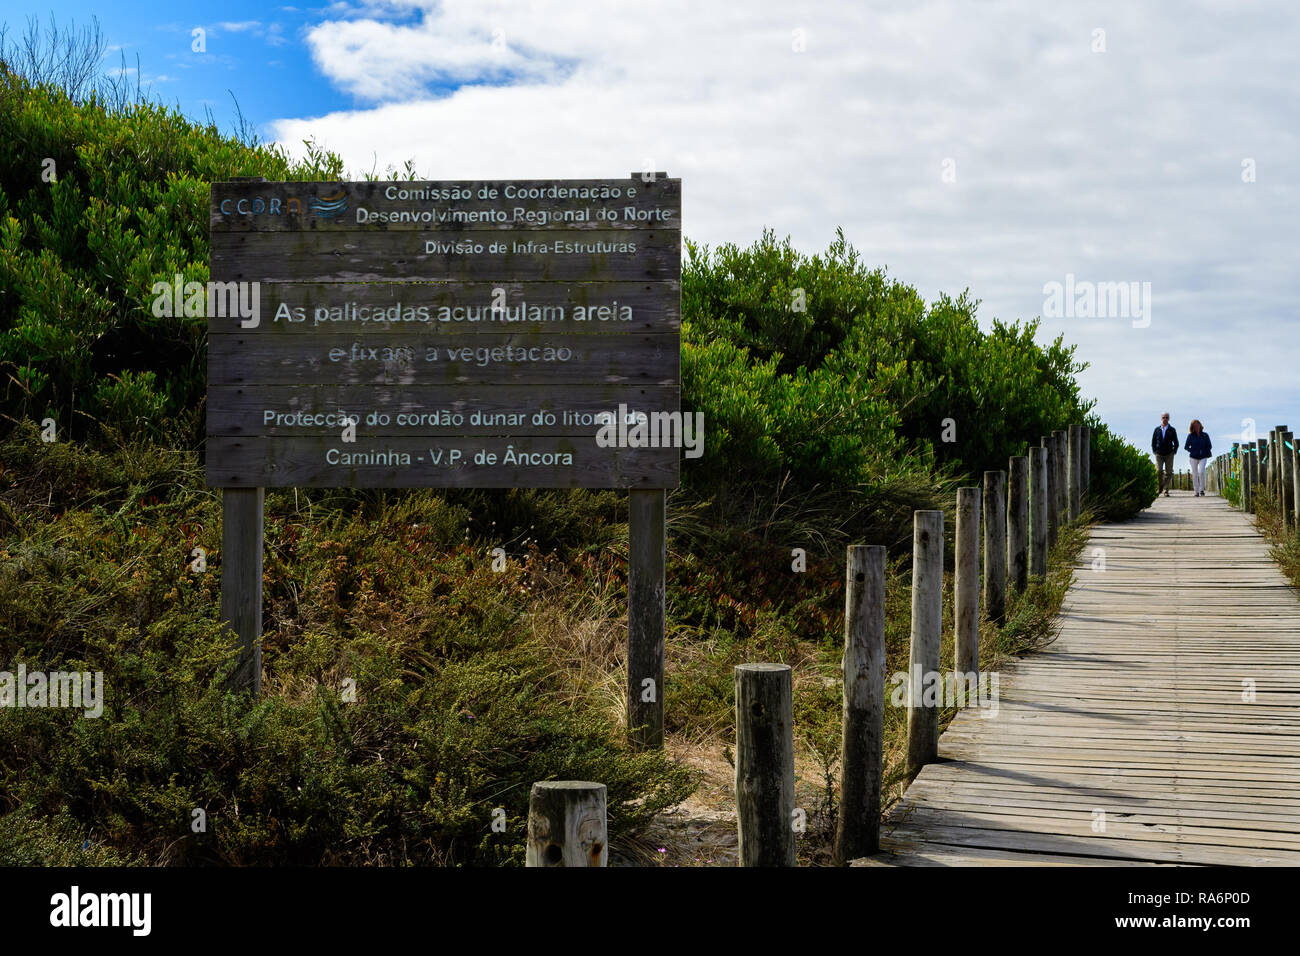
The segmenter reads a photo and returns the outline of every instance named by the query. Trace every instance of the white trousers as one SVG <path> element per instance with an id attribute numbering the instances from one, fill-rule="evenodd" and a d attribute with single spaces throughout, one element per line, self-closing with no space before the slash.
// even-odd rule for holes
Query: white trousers
<path id="1" fill-rule="evenodd" d="M 1194 490 L 1197 494 L 1205 492 L 1205 469 L 1209 458 L 1204 459 L 1190 459 Z"/>

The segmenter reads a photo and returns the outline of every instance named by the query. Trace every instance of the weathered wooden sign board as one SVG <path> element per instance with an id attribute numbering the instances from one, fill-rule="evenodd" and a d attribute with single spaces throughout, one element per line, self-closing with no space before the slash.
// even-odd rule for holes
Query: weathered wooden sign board
<path id="1" fill-rule="evenodd" d="M 264 491 L 265 487 L 609 487 L 629 489 L 628 728 L 634 744 L 662 747 L 665 589 L 665 489 L 677 486 L 684 425 L 680 412 L 680 181 L 659 174 L 615 180 L 294 183 L 253 180 L 213 184 L 211 194 L 206 483 L 224 489 L 221 617 L 234 631 L 239 659 L 232 683 L 259 694 Z"/>
<path id="2" fill-rule="evenodd" d="M 678 485 L 680 447 L 655 447 L 664 436 L 653 430 L 646 447 L 630 447 L 625 437 L 640 415 L 680 412 L 680 179 L 634 176 L 628 179 L 443 182 L 217 183 L 211 190 L 211 280 L 239 284 L 243 303 L 256 302 L 255 319 L 242 310 L 209 317 L 207 483 L 223 487 L 590 487 L 669 488 Z M 610 424 L 624 435 L 623 447 L 603 447 L 596 436 Z"/>

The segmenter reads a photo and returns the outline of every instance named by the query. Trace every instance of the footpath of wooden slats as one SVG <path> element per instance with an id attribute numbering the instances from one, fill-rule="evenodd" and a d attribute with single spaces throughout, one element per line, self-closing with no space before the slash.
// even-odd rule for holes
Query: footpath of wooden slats
<path id="1" fill-rule="evenodd" d="M 860 862 L 869 865 L 1300 865 L 1300 602 L 1247 517 L 1220 498 L 1175 491 L 1130 522 L 1098 526 L 1082 554 L 1059 620 L 1059 639 L 1001 670 L 1000 713 L 989 719 L 970 707 L 951 723 L 940 740 L 940 761 L 923 768 L 882 827 L 882 854 Z"/>

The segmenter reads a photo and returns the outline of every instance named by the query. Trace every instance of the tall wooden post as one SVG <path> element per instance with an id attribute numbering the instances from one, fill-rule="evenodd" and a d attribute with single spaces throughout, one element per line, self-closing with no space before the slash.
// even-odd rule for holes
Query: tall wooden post
<path id="1" fill-rule="evenodd" d="M 1088 494 L 1090 487 L 1090 465 L 1091 427 L 1083 424 L 1080 428 L 1081 444 L 1081 480 L 1080 484 L 1081 496 Z"/>
<path id="2" fill-rule="evenodd" d="M 981 490 L 977 487 L 961 487 L 957 491 L 954 571 L 954 670 L 960 673 L 977 673 L 979 668 L 979 571 Z"/>
<path id="3" fill-rule="evenodd" d="M 1057 537 L 1059 517 L 1056 505 L 1057 500 L 1055 486 L 1056 474 L 1056 468 L 1053 439 L 1049 436 L 1042 438 L 1041 447 L 1044 453 L 1045 471 L 1045 501 L 1044 508 L 1047 519 L 1047 544 L 1049 548 L 1055 544 Z"/>
<path id="4" fill-rule="evenodd" d="M 793 725 L 792 710 L 792 671 L 788 665 L 765 663 L 737 665 L 734 670 L 737 736 L 735 771 L 735 795 L 737 811 L 739 865 L 748 867 L 795 866 Z"/>
<path id="5" fill-rule="evenodd" d="M 1254 506 L 1258 509 L 1258 501 L 1261 494 L 1268 494 L 1263 490 L 1266 479 L 1268 446 L 1267 439 L 1257 439 L 1255 443 L 1256 452 L 1254 456 L 1255 479 L 1254 486 Z"/>
<path id="6" fill-rule="evenodd" d="M 222 494 L 223 519 L 220 618 L 231 626 L 238 665 L 228 681 L 233 690 L 248 690 L 258 697 L 261 689 L 262 582 L 265 490 L 261 488 L 224 488 Z"/>
<path id="7" fill-rule="evenodd" d="M 1240 444 L 1233 442 L 1231 454 L 1237 466 L 1238 480 L 1238 502 L 1236 507 L 1245 512 L 1247 499 L 1244 487 L 1248 478 L 1245 471 L 1245 463 Z"/>
<path id="8" fill-rule="evenodd" d="M 985 611 L 991 621 L 1001 624 L 1005 617 L 1006 599 L 1006 506 L 1005 501 L 1006 473 L 1001 471 L 985 471 L 983 486 L 984 575 L 983 586 Z"/>
<path id="9" fill-rule="evenodd" d="M 1007 507 L 1007 586 L 1021 593 L 1028 585 L 1029 499 L 1029 457 L 1016 456 L 1009 459 Z"/>
<path id="10" fill-rule="evenodd" d="M 1033 446 L 1030 450 L 1030 534 L 1029 538 L 1030 574 L 1037 576 L 1045 576 L 1047 568 L 1048 535 L 1047 494 L 1047 472 L 1046 449 Z"/>
<path id="11" fill-rule="evenodd" d="M 1279 434 L 1280 476 L 1280 511 L 1283 521 L 1284 532 L 1289 532 L 1293 528 L 1295 521 L 1293 477 L 1292 467 L 1293 457 L 1292 451 L 1293 435 L 1290 431 L 1284 431 Z"/>
<path id="12" fill-rule="evenodd" d="M 639 748 L 662 748 L 664 739 L 663 685 L 664 681 L 665 575 L 666 556 L 665 495 L 664 489 L 631 489 L 629 495 L 628 649 L 627 656 L 628 690 L 628 727 L 630 743 Z"/>
<path id="13" fill-rule="evenodd" d="M 910 773 L 937 759 L 938 720 L 941 707 L 926 701 L 923 691 L 925 683 L 939 679 L 942 615 L 943 537 L 943 512 L 934 510 L 914 511 L 914 536 L 908 712 L 907 764 Z"/>
<path id="14" fill-rule="evenodd" d="M 1295 524 L 1300 530 L 1300 443 L 1293 439 L 1290 454 L 1290 471 L 1292 482 L 1291 492 L 1292 498 L 1292 515 Z"/>
<path id="15" fill-rule="evenodd" d="M 1081 510 L 1081 486 L 1082 464 L 1081 438 L 1080 425 L 1070 425 L 1067 432 L 1068 438 L 1068 495 L 1069 521 L 1074 522 L 1079 519 Z"/>
<path id="16" fill-rule="evenodd" d="M 1068 439 L 1066 430 L 1057 430 L 1052 433 L 1056 448 L 1057 472 L 1057 505 L 1059 525 L 1064 526 L 1069 522 L 1068 473 Z"/>
<path id="17" fill-rule="evenodd" d="M 607 865 L 608 853 L 606 799 L 606 788 L 604 784 L 585 781 L 547 781 L 533 783 L 530 793 L 525 867 L 603 867 Z"/>
<path id="18" fill-rule="evenodd" d="M 851 546 L 848 550 L 844 639 L 843 724 L 841 759 L 841 801 L 833 859 L 843 865 L 852 859 L 878 852 L 883 771 L 883 725 L 886 661 L 885 632 L 885 546 Z"/>
<path id="19" fill-rule="evenodd" d="M 1250 444 L 1239 446 L 1239 451 L 1242 456 L 1242 479 L 1240 483 L 1241 505 L 1243 512 L 1249 513 L 1253 511 L 1255 472 L 1252 450 Z"/>

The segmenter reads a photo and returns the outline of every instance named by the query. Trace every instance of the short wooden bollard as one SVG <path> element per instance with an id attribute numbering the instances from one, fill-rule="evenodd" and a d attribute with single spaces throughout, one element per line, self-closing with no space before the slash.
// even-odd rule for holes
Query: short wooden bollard
<path id="1" fill-rule="evenodd" d="M 1046 471 L 1045 486 L 1046 498 L 1044 506 L 1047 518 L 1047 543 L 1049 548 L 1054 545 L 1057 539 L 1058 523 L 1059 519 L 1056 505 L 1055 482 L 1055 464 L 1053 440 L 1049 437 L 1044 437 L 1040 443 L 1044 453 L 1045 467 Z"/>
<path id="2" fill-rule="evenodd" d="M 1049 537 L 1047 507 L 1047 471 L 1046 450 L 1041 447 L 1032 447 L 1030 451 L 1030 508 L 1029 567 L 1030 574 L 1037 576 L 1045 576 L 1047 568 L 1047 557 Z"/>
<path id="3" fill-rule="evenodd" d="M 629 568 L 628 572 L 627 723 L 631 745 L 643 749 L 662 749 L 664 738 L 663 681 L 664 677 L 666 530 L 665 490 L 661 489 L 631 489 L 629 493 Z"/>
<path id="4" fill-rule="evenodd" d="M 984 546 L 983 550 L 984 568 L 983 588 L 985 612 L 991 621 L 999 624 L 1005 619 L 1007 570 L 1006 565 L 1006 503 L 1005 499 L 1006 473 L 1001 471 L 985 471 L 984 476 L 982 501 Z"/>
<path id="5" fill-rule="evenodd" d="M 977 487 L 964 487 L 957 490 L 954 572 L 954 669 L 961 673 L 977 672 L 979 664 L 979 604 L 980 528 L 981 490 Z"/>
<path id="6" fill-rule="evenodd" d="M 1069 521 L 1074 522 L 1079 519 L 1081 511 L 1081 477 L 1082 471 L 1081 454 L 1081 442 L 1080 425 L 1070 425 L 1068 429 L 1068 505 Z"/>
<path id="7" fill-rule="evenodd" d="M 834 861 L 840 864 L 878 851 L 883 773 L 883 726 L 886 661 L 885 634 L 885 546 L 853 546 L 848 549 L 844 638 L 843 691 L 843 727 L 841 757 L 841 802 L 834 847 Z"/>
<path id="8" fill-rule="evenodd" d="M 795 866 L 793 722 L 792 713 L 792 671 L 788 665 L 764 663 L 738 665 L 734 668 L 737 734 L 735 761 L 735 794 L 737 813 L 739 865 L 748 867 Z"/>
<path id="9" fill-rule="evenodd" d="M 914 511 L 914 537 L 912 579 L 910 660 L 908 690 L 908 735 L 907 762 L 909 771 L 914 772 L 937 759 L 939 706 L 926 703 L 921 689 L 928 682 L 939 681 L 942 617 L 943 553 L 943 512 L 935 510 Z M 985 494 L 988 495 L 988 475 L 1003 476 L 1001 472 L 986 472 Z M 986 560 L 988 540 L 986 527 Z"/>
<path id="10" fill-rule="evenodd" d="M 1027 587 L 1029 563 L 1028 556 L 1029 532 L 1029 457 L 1017 456 L 1009 459 L 1007 505 L 1007 577 L 1008 587 L 1021 593 Z"/>
<path id="11" fill-rule="evenodd" d="M 607 865 L 608 854 L 607 837 L 606 788 L 604 784 L 585 781 L 546 781 L 533 783 L 530 794 L 525 867 L 602 867 Z"/>

